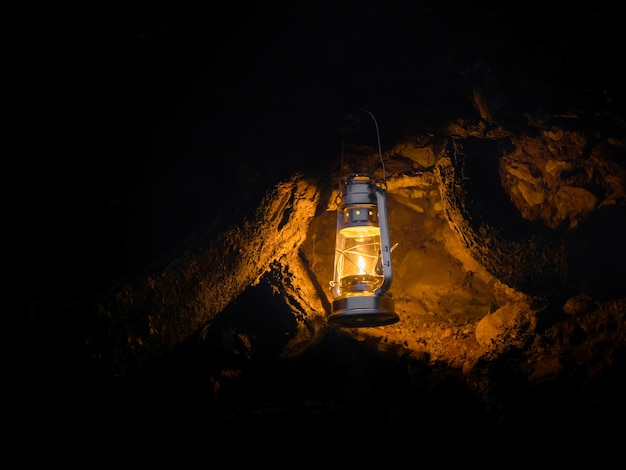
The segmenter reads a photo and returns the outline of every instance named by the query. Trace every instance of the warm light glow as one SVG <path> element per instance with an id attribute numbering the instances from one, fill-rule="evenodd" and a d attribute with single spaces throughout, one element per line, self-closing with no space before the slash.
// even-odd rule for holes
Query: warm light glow
<path id="1" fill-rule="evenodd" d="M 381 247 L 379 227 L 352 227 L 347 230 L 343 230 L 338 234 L 336 252 L 335 279 L 336 295 L 363 293 L 367 292 L 372 293 L 383 284 L 384 278 L 381 271 L 377 270 L 380 260 Z M 346 232 L 358 236 L 346 237 Z"/>
<path id="2" fill-rule="evenodd" d="M 357 263 L 359 267 L 359 273 L 361 274 L 365 274 L 365 261 L 363 257 L 364 256 L 359 256 L 358 259 Z"/>
<path id="3" fill-rule="evenodd" d="M 360 238 L 380 236 L 380 228 L 377 226 L 351 226 L 349 227 L 342 228 L 339 232 L 343 237 L 348 238 Z"/>

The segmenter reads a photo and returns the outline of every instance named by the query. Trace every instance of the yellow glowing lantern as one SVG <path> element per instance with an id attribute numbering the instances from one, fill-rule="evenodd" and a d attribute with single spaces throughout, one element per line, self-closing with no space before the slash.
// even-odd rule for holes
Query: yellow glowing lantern
<path id="1" fill-rule="evenodd" d="M 394 301 L 388 290 L 392 281 L 391 252 L 386 204 L 386 190 L 377 185 L 371 176 L 365 173 L 353 173 L 343 179 L 341 194 L 338 199 L 337 224 L 334 269 L 334 277 L 331 283 L 333 297 L 332 310 L 328 322 L 348 327 L 362 327 L 388 325 L 399 321 L 399 317 L 394 310 Z"/>

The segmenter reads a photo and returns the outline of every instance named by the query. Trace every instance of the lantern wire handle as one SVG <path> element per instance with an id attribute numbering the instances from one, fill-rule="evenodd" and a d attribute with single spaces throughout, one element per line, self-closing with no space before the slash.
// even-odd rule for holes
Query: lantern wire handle
<path id="1" fill-rule="evenodd" d="M 365 112 L 373 119 L 376 130 L 377 141 L 378 149 L 378 155 L 381 163 L 383 175 L 382 180 L 382 186 L 385 186 L 386 178 L 386 170 L 384 162 L 382 155 L 381 142 L 379 128 L 378 123 L 374 115 L 368 110 L 364 108 L 359 108 L 359 110 Z M 341 145 L 341 153 L 340 168 L 343 168 L 344 146 L 344 141 L 342 138 Z"/>
<path id="2" fill-rule="evenodd" d="M 378 123 L 376 119 L 372 113 L 368 110 L 364 108 L 359 108 L 364 112 L 368 113 L 374 122 L 376 130 L 377 137 L 378 149 L 379 158 L 381 162 L 382 170 L 383 174 L 382 183 L 384 186 L 386 179 L 385 166 L 384 161 L 382 157 L 381 142 Z"/>

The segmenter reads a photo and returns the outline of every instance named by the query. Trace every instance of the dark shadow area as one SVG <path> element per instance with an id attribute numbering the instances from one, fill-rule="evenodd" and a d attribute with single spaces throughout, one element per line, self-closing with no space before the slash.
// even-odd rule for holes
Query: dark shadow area
<path id="1" fill-rule="evenodd" d="M 562 338 L 549 327 L 561 321 L 577 350 L 565 350 L 557 375 L 531 383 L 522 351 L 515 349 L 492 363 L 489 356 L 466 374 L 451 365 L 323 324 L 313 343 L 295 358 L 281 355 L 298 327 L 285 301 L 266 280 L 248 289 L 209 322 L 168 353 L 120 377 L 111 374 L 89 343 L 91 329 L 105 337 L 114 319 L 93 315 L 100 298 L 125 281 L 140 278 L 250 219 L 266 191 L 297 172 L 331 178 L 339 163 L 342 132 L 376 150 L 371 122 L 341 121 L 364 107 L 377 116 L 384 151 L 402 139 L 421 134 L 442 137 L 450 123 L 459 119 L 476 133 L 504 124 L 519 131 L 529 116 L 545 125 L 600 130 L 623 150 L 625 99 L 621 13 L 604 1 L 585 7 L 558 7 L 536 2 L 389 2 L 382 4 L 351 1 L 302 4 L 243 2 L 189 12 L 136 7 L 92 15 L 77 12 L 36 13 L 7 17 L 2 28 L 8 125 L 5 130 L 9 279 L 5 330 L 8 431 L 24 465 L 34 454 L 65 459 L 78 454 L 81 467 L 110 459 L 118 466 L 129 450 L 140 464 L 170 453 L 177 467 L 191 453 L 194 466 L 244 460 L 295 463 L 350 457 L 352 464 L 384 451 L 388 462 L 401 455 L 411 466 L 461 456 L 466 465 L 476 465 L 507 449 L 502 465 L 542 449 L 561 456 L 609 452 L 613 438 L 623 439 L 625 358 L 621 342 L 606 353 L 584 316 L 566 316 L 557 305 L 546 309 L 538 325 L 557 346 Z M 603 300 L 624 293 L 624 209 L 617 206 L 600 208 L 568 236 L 573 272 L 568 282 Z M 516 242 L 539 232 L 537 254 L 551 249 L 563 232 L 543 230 L 520 219 L 498 181 L 497 162 L 510 140 L 466 139 L 463 166 L 476 223 L 495 226 Z M 516 278 L 516 268 L 528 255 L 524 252 L 508 265 L 504 248 L 501 264 L 489 268 L 512 272 L 509 279 L 536 292 L 561 287 L 560 271 Z M 624 312 L 600 325 L 619 333 Z M 131 331 L 113 341 L 131 341 Z M 545 461 L 538 451 L 532 465 Z M 49 443 L 55 453 L 42 453 Z"/>

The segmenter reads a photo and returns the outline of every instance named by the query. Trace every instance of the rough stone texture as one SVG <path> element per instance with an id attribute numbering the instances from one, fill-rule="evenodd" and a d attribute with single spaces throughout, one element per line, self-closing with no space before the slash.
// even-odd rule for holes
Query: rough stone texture
<path id="1" fill-rule="evenodd" d="M 7 21 L 7 90 L 14 91 L 7 110 L 12 174 L 23 184 L 7 201 L 16 289 L 7 289 L 17 308 L 7 312 L 7 365 L 10 444 L 23 460 L 49 447 L 67 463 L 69 442 L 94 459 L 130 461 L 127 454 L 139 456 L 141 464 L 172 451 L 175 465 L 199 451 L 233 449 L 235 458 L 275 464 L 283 449 L 297 449 L 305 460 L 329 457 L 318 445 L 340 446 L 353 465 L 378 450 L 408 463 L 434 449 L 441 460 L 547 462 L 546 453 L 563 461 L 590 452 L 597 466 L 622 434 L 625 359 L 624 224 L 625 109 L 621 14 L 602 2 L 583 8 L 481 1 L 477 2 L 388 2 L 384 8 L 333 2 L 313 6 L 227 5 L 221 16 L 132 11 L 123 19 L 106 18 L 102 24 L 62 15 L 40 26 Z M 328 325 L 335 224 L 334 195 L 340 174 L 364 167 L 387 186 L 395 278 L 391 289 L 401 321 L 387 327 L 344 329 Z M 384 172 L 378 154 L 377 130 L 381 137 Z M 364 108 L 371 111 L 381 126 L 376 129 Z"/>
<path id="2" fill-rule="evenodd" d="M 92 343 L 94 354 L 111 362 L 107 365 L 115 374 L 124 375 L 128 367 L 140 367 L 146 361 L 169 352 L 203 325 L 211 320 L 248 287 L 259 282 L 259 278 L 278 260 L 291 259 L 302 243 L 319 198 L 316 186 L 300 174 L 270 190 L 259 207 L 256 219 L 228 230 L 208 246 L 182 255 L 164 269 L 136 282 L 121 285 L 99 304 L 95 313 Z M 303 317 L 294 310 L 294 314 L 301 322 Z"/>
<path id="3" fill-rule="evenodd" d="M 237 390 L 254 368 L 270 363 L 288 370 L 319 355 L 331 337 L 338 341 L 355 341 L 372 354 L 409 360 L 403 367 L 425 369 L 446 365 L 431 380 L 444 382 L 454 376 L 484 407 L 485 419 L 498 421 L 507 396 L 491 395 L 500 378 L 489 370 L 504 358 L 521 384 L 545 384 L 561 378 L 565 362 L 583 369 L 589 354 L 575 352 L 582 344 L 593 349 L 605 343 L 609 362 L 594 364 L 595 374 L 608 372 L 624 347 L 622 330 L 597 330 L 613 322 L 623 323 L 623 293 L 615 283 L 606 285 L 606 279 L 621 268 L 620 257 L 597 258 L 593 245 L 573 245 L 570 240 L 586 226 L 584 215 L 572 228 L 525 220 L 505 190 L 499 163 L 511 165 L 508 155 L 517 153 L 515 142 L 471 137 L 469 146 L 458 125 L 443 146 L 430 141 L 425 156 L 443 148 L 428 168 L 402 155 L 403 143 L 385 155 L 387 197 L 392 242 L 399 245 L 393 253 L 394 279 L 391 290 L 401 322 L 384 327 L 341 329 L 328 324 L 336 216 L 335 191 L 328 182 L 296 176 L 269 191 L 251 221 L 226 232 L 203 248 L 190 250 L 162 270 L 138 282 L 119 286 L 97 310 L 93 342 L 99 357 L 113 362 L 119 375 L 144 376 L 140 369 L 159 363 L 151 374 L 167 374 L 167 362 L 190 359 L 211 365 L 202 372 L 205 392 L 219 403 Z M 581 270 L 571 259 L 608 274 L 585 285 L 574 283 Z M 298 413 L 333 414 L 338 411 L 327 403 L 318 403 L 312 410 L 300 409 Z M 249 422 L 252 417 L 243 411 L 233 418 L 233 428 L 262 425 Z M 607 239 L 604 247 L 617 255 L 621 248 Z M 622 206 L 621 193 L 611 195 L 616 211 Z M 580 213 L 577 199 L 568 199 L 572 212 Z M 570 334 L 571 318 L 575 323 L 583 336 Z M 407 380 L 416 387 L 423 386 L 421 375 Z M 365 159 L 375 168 L 378 156 L 374 153 Z M 525 150 L 535 148 L 528 138 L 523 141 Z M 288 412 L 284 404 L 269 414 Z M 380 167 L 372 172 L 380 179 L 384 177 Z M 535 145 L 542 147 L 544 137 L 538 136 Z M 602 282 L 604 296 L 595 294 Z M 615 156 L 598 157 L 599 162 Z"/>

